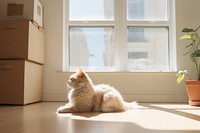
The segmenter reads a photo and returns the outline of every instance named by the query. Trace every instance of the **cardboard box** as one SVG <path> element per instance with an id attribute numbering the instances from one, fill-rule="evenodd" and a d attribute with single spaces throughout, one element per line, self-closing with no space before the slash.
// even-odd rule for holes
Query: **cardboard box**
<path id="1" fill-rule="evenodd" d="M 41 101 L 42 99 L 42 65 L 41 65 L 24 60 L 0 60 L 0 104 L 12 104 L 23 105 L 35 102 Z"/>
<path id="2" fill-rule="evenodd" d="M 43 7 L 39 0 L 0 0 L 0 20 L 32 20 L 36 22 L 39 26 L 43 27 Z"/>
<path id="3" fill-rule="evenodd" d="M 8 20 L 10 21 L 0 21 L 0 59 L 23 59 L 28 60 L 39 63 L 44 64 L 44 50 L 45 52 L 44 45 L 44 32 L 42 29 L 38 29 L 38 27 L 34 25 L 35 24 L 30 21 L 26 20 L 12 21 Z"/>

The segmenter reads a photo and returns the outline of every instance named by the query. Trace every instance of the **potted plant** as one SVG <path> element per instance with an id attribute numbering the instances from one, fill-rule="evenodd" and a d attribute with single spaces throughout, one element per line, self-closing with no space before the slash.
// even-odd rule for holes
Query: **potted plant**
<path id="1" fill-rule="evenodd" d="M 185 33 L 185 35 L 181 36 L 180 39 L 183 40 L 189 40 L 190 43 L 185 47 L 187 49 L 187 53 L 184 55 L 189 55 L 191 59 L 191 61 L 194 65 L 195 69 L 194 71 L 185 70 L 181 71 L 178 72 L 177 77 L 177 82 L 180 83 L 186 76 L 188 79 L 189 80 L 185 80 L 185 83 L 188 94 L 189 100 L 189 104 L 195 106 L 200 106 L 200 59 L 200 38 L 198 34 L 198 30 L 200 29 L 200 26 L 196 29 L 185 28 L 181 31 Z M 197 79 L 192 79 L 190 74 L 194 74 L 196 78 Z"/>

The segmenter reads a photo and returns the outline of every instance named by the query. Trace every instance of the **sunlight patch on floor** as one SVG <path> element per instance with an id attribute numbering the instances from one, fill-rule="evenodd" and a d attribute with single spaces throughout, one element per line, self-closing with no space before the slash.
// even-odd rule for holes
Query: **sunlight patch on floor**
<path id="1" fill-rule="evenodd" d="M 72 113 L 66 114 L 58 114 L 59 117 L 65 117 L 70 118 L 73 120 L 79 120 L 94 121 L 115 122 L 123 122 L 132 123 L 136 124 L 142 128 L 156 130 L 200 130 L 200 108 L 198 107 L 193 107 L 186 104 L 145 104 L 143 103 L 138 105 L 138 108 L 133 110 L 129 110 L 125 112 L 113 113 L 78 113 L 70 114 Z"/>

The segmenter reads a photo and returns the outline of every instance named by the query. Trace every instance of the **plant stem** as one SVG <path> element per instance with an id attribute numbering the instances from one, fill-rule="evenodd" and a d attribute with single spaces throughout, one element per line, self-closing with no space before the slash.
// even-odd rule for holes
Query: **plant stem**
<path id="1" fill-rule="evenodd" d="M 197 76 L 196 74 L 198 81 L 200 77 L 199 76 L 199 66 L 196 58 L 195 57 L 194 62 L 196 66 L 197 71 L 196 69 L 197 73 Z"/>
<path id="2" fill-rule="evenodd" d="M 200 27 L 200 26 L 194 31 L 197 32 Z"/>

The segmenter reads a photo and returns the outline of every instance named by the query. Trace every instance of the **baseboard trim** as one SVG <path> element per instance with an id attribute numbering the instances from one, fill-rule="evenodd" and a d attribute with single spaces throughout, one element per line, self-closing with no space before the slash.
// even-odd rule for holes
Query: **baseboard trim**
<path id="1" fill-rule="evenodd" d="M 43 101 L 67 101 L 68 99 L 67 98 L 67 94 L 55 93 L 43 93 Z"/>

